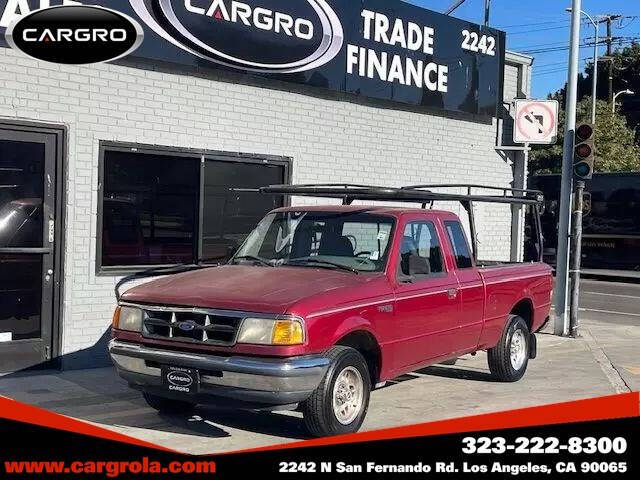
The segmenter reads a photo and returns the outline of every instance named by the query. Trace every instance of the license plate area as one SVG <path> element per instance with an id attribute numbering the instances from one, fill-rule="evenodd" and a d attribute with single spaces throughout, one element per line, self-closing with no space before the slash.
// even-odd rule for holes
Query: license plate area
<path id="1" fill-rule="evenodd" d="M 164 388 L 173 393 L 194 394 L 199 391 L 200 381 L 200 375 L 198 370 L 190 368 L 162 365 L 161 368 L 161 374 L 162 384 Z"/>

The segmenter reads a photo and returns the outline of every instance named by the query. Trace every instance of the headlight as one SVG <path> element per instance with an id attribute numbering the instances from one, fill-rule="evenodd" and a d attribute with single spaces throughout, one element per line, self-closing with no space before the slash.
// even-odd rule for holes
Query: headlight
<path id="1" fill-rule="evenodd" d="M 133 307 L 122 306 L 115 309 L 113 321 L 113 327 L 117 329 L 138 332 L 142 332 L 142 327 L 143 313 L 141 309 Z"/>
<path id="2" fill-rule="evenodd" d="M 246 318 L 243 322 L 238 338 L 237 343 L 271 345 L 298 345 L 304 343 L 304 330 L 301 321 L 294 319 L 282 319 L 278 320 L 258 318 Z"/>

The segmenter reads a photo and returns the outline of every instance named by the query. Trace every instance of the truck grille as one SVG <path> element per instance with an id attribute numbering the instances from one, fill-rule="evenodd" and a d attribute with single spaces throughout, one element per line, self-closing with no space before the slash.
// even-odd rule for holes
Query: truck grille
<path id="1" fill-rule="evenodd" d="M 142 307 L 144 312 L 143 327 L 143 335 L 148 338 L 167 339 L 183 342 L 190 342 L 230 346 L 235 344 L 238 330 L 243 319 L 246 315 L 242 313 L 218 311 L 213 310 L 185 309 L 166 307 Z"/>

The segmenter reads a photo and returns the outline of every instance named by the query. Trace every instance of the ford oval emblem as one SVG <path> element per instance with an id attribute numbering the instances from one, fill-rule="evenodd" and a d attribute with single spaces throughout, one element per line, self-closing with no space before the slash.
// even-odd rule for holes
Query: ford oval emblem
<path id="1" fill-rule="evenodd" d="M 195 382 L 189 373 L 183 372 L 174 371 L 167 374 L 167 381 L 172 385 L 179 387 L 189 387 Z"/>
<path id="2" fill-rule="evenodd" d="M 106 62 L 126 56 L 136 50 L 143 41 L 144 32 L 140 24 L 128 16 L 117 11 L 98 6 L 78 5 L 63 5 L 36 10 L 14 21 L 7 29 L 5 34 L 7 42 L 14 48 L 33 58 L 54 63 L 79 65 Z"/>
<path id="3" fill-rule="evenodd" d="M 262 73 L 295 73 L 317 68 L 329 62 L 341 51 L 344 41 L 344 31 L 338 16 L 326 0 L 301 0 L 293 1 L 271 0 L 182 0 L 178 2 L 170 0 L 129 0 L 132 7 L 143 22 L 157 34 L 179 48 L 197 57 L 233 68 Z"/>
<path id="4" fill-rule="evenodd" d="M 181 322 L 177 325 L 180 330 L 187 332 L 192 331 L 196 328 L 196 324 L 192 322 L 188 321 L 186 322 Z"/>

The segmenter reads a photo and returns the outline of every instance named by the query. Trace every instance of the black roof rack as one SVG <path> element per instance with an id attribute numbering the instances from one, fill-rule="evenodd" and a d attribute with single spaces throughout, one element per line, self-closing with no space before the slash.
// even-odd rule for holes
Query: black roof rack
<path id="1" fill-rule="evenodd" d="M 541 191 L 466 184 L 420 185 L 409 186 L 400 188 L 352 184 L 302 184 L 300 185 L 273 185 L 260 188 L 261 193 L 274 194 L 334 198 L 342 199 L 344 204 L 350 204 L 355 200 L 384 201 L 416 203 L 426 204 L 435 201 L 478 202 L 512 204 L 541 205 L 545 199 Z M 467 188 L 467 194 L 435 192 L 431 190 L 437 188 Z M 497 191 L 501 191 L 502 195 L 489 195 L 473 194 L 472 189 L 485 189 Z"/>
<path id="2" fill-rule="evenodd" d="M 435 201 L 450 201 L 459 202 L 465 209 L 469 217 L 469 222 L 474 260 L 478 261 L 478 245 L 473 202 L 518 205 L 530 205 L 534 208 L 538 233 L 539 257 L 542 262 L 542 237 L 540 225 L 540 211 L 544 201 L 544 196 L 541 191 L 470 184 L 413 185 L 400 188 L 353 184 L 330 183 L 326 184 L 275 185 L 259 188 L 260 193 L 271 194 L 331 198 L 342 199 L 343 205 L 350 205 L 356 200 L 420 203 L 424 209 Z M 434 192 L 438 188 L 463 188 L 467 190 L 466 194 Z M 502 192 L 500 195 L 488 195 L 474 194 L 473 189 L 482 189 Z"/>

